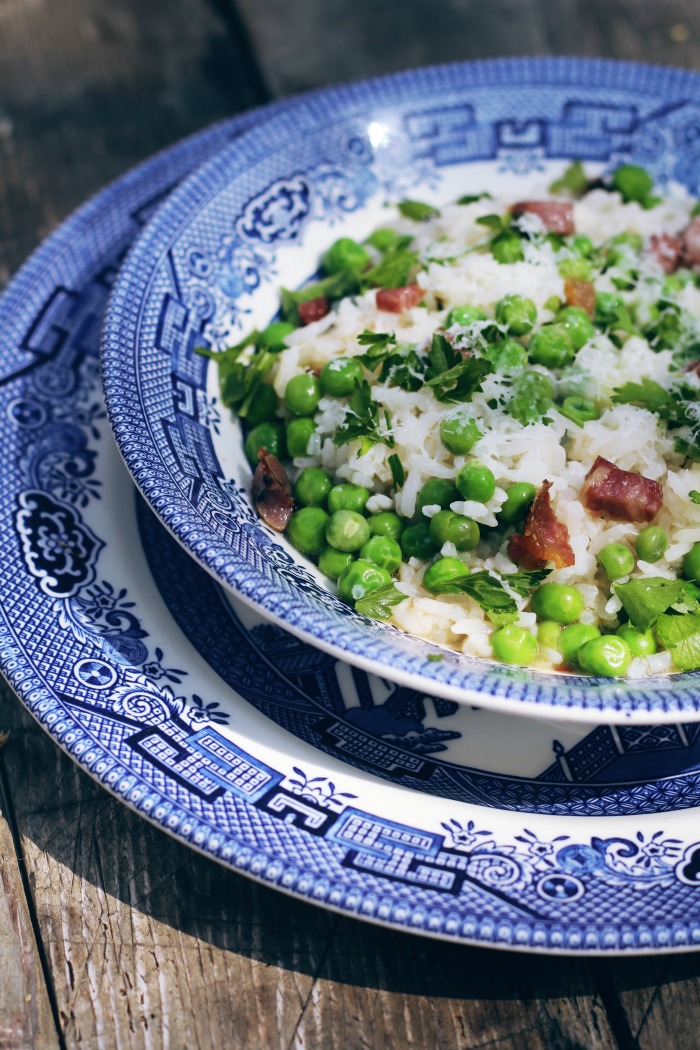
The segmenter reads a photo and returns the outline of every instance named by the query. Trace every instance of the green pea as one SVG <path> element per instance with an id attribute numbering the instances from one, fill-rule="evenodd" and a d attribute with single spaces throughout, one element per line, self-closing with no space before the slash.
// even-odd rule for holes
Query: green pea
<path id="1" fill-rule="evenodd" d="M 416 503 L 416 516 L 421 515 L 424 507 L 429 506 L 438 506 L 443 509 L 449 507 L 451 503 L 459 499 L 459 493 L 454 481 L 436 478 L 428 481 L 419 492 Z"/>
<path id="2" fill-rule="evenodd" d="M 665 530 L 659 526 L 650 525 L 642 529 L 636 537 L 635 545 L 638 557 L 644 561 L 654 563 L 662 558 L 668 547 L 668 536 Z"/>
<path id="3" fill-rule="evenodd" d="M 423 575 L 422 584 L 425 589 L 434 594 L 449 593 L 459 593 L 460 589 L 456 584 L 467 577 L 470 572 L 469 567 L 456 557 L 441 557 L 428 567 Z"/>
<path id="4" fill-rule="evenodd" d="M 490 244 L 491 252 L 496 261 L 502 264 L 509 264 L 518 262 L 524 260 L 524 254 L 519 235 L 511 231 L 504 231 L 493 238 Z"/>
<path id="5" fill-rule="evenodd" d="M 600 413 L 594 401 L 582 395 L 574 395 L 566 397 L 559 408 L 560 413 L 579 426 L 583 426 L 585 422 L 600 418 Z"/>
<path id="6" fill-rule="evenodd" d="M 537 307 L 531 299 L 519 295 L 511 294 L 498 301 L 495 307 L 496 320 L 501 324 L 506 325 L 510 334 L 517 336 L 522 336 L 533 330 L 537 320 Z"/>
<path id="7" fill-rule="evenodd" d="M 652 629 L 642 631 L 631 624 L 627 623 L 618 627 L 615 633 L 626 642 L 633 657 L 641 657 L 652 655 L 657 652 L 657 644 Z"/>
<path id="8" fill-rule="evenodd" d="M 284 400 L 285 406 L 289 412 L 296 416 L 304 416 L 311 415 L 317 410 L 322 392 L 319 379 L 311 373 L 304 373 L 291 378 L 285 387 Z"/>
<path id="9" fill-rule="evenodd" d="M 526 482 L 516 482 L 510 486 L 506 493 L 506 498 L 500 510 L 498 517 L 502 525 L 510 525 L 515 524 L 524 518 L 537 493 L 535 486 Z"/>
<path id="10" fill-rule="evenodd" d="M 467 454 L 482 435 L 477 422 L 461 405 L 443 417 L 439 427 L 440 438 L 444 447 L 455 455 Z"/>
<path id="11" fill-rule="evenodd" d="M 354 392 L 356 384 L 362 380 L 364 374 L 361 362 L 356 358 L 350 358 L 338 357 L 326 363 L 321 370 L 320 377 L 321 388 L 326 395 L 336 397 L 344 397 L 349 396 Z"/>
<path id="12" fill-rule="evenodd" d="M 492 649 L 496 658 L 506 664 L 518 666 L 527 666 L 532 663 L 537 655 L 539 648 L 537 640 L 532 633 L 520 627 L 511 624 L 493 633 L 490 639 Z"/>
<path id="13" fill-rule="evenodd" d="M 631 316 L 628 308 L 622 298 L 612 293 L 605 293 L 601 292 L 596 295 L 595 323 L 601 327 L 629 332 L 633 329 Z"/>
<path id="14" fill-rule="evenodd" d="M 591 319 L 586 311 L 580 307 L 569 306 L 559 310 L 554 321 L 559 324 L 563 324 L 567 331 L 575 351 L 580 350 L 595 334 L 595 328 Z"/>
<path id="15" fill-rule="evenodd" d="M 373 515 L 368 519 L 371 533 L 374 535 L 386 536 L 399 542 L 405 528 L 405 523 L 394 511 L 385 511 Z"/>
<path id="16" fill-rule="evenodd" d="M 524 425 L 536 422 L 542 418 L 553 403 L 554 388 L 551 379 L 539 372 L 530 370 L 521 374 L 514 380 L 512 385 L 513 395 L 508 407 L 509 414 Z"/>
<path id="17" fill-rule="evenodd" d="M 299 475 L 294 485 L 293 492 L 296 503 L 304 507 L 318 507 L 325 506 L 327 499 L 333 485 L 332 480 L 328 474 L 318 467 L 310 467 L 303 470 Z"/>
<path id="18" fill-rule="evenodd" d="M 601 635 L 601 631 L 596 625 L 575 623 L 563 628 L 560 639 L 559 650 L 565 663 L 572 667 L 577 665 L 577 658 L 580 648 L 587 642 Z"/>
<path id="19" fill-rule="evenodd" d="M 506 339 L 499 343 L 492 344 L 486 351 L 484 356 L 493 364 L 496 370 L 507 374 L 525 367 L 528 362 L 527 352 L 523 346 L 511 339 Z"/>
<path id="20" fill-rule="evenodd" d="M 244 450 L 249 463 L 255 468 L 258 463 L 258 453 L 261 448 L 265 448 L 269 453 L 280 459 L 286 459 L 286 450 L 283 427 L 281 423 L 263 422 L 254 427 L 245 438 Z"/>
<path id="21" fill-rule="evenodd" d="M 645 169 L 635 165 L 620 165 L 611 177 L 611 186 L 620 193 L 625 202 L 635 201 L 643 205 L 647 205 L 654 185 L 652 177 Z"/>
<path id="22" fill-rule="evenodd" d="M 383 568 L 371 562 L 360 559 L 353 562 L 338 578 L 338 592 L 341 599 L 351 605 L 374 591 L 392 583 L 391 575 Z"/>
<path id="23" fill-rule="evenodd" d="M 294 325 L 285 321 L 275 321 L 268 325 L 261 333 L 258 339 L 258 346 L 269 351 L 276 353 L 280 352 L 286 348 L 286 337 L 296 330 Z"/>
<path id="24" fill-rule="evenodd" d="M 333 243 L 323 256 L 323 266 L 328 274 L 333 274 L 347 270 L 360 274 L 367 266 L 369 262 L 369 255 L 366 249 L 352 238 L 343 237 Z"/>
<path id="25" fill-rule="evenodd" d="M 371 534 L 367 519 L 360 514 L 349 510 L 339 510 L 331 515 L 326 525 L 326 539 L 329 545 L 341 551 L 352 552 L 358 551 L 367 541 Z"/>
<path id="26" fill-rule="evenodd" d="M 476 462 L 471 462 L 462 467 L 457 475 L 456 486 L 459 493 L 465 500 L 471 500 L 485 504 L 493 497 L 495 490 L 495 478 L 492 472 L 486 465 Z"/>
<path id="27" fill-rule="evenodd" d="M 472 550 L 479 543 L 480 533 L 477 523 L 464 515 L 458 514 L 450 510 L 441 510 L 430 519 L 429 534 L 432 541 L 439 549 L 446 543 L 451 543 L 460 551 Z"/>
<path id="28" fill-rule="evenodd" d="M 288 451 L 290 458 L 303 457 L 309 455 L 309 443 L 317 432 L 316 423 L 309 417 L 298 417 L 290 420 L 286 426 L 286 439 Z"/>
<path id="29" fill-rule="evenodd" d="M 343 552 L 326 544 L 321 551 L 318 557 L 318 565 L 321 572 L 331 579 L 336 580 L 355 559 L 355 555 L 350 552 Z"/>
<path id="30" fill-rule="evenodd" d="M 483 321 L 488 319 L 488 316 L 484 310 L 470 305 L 464 305 L 451 308 L 445 322 L 445 328 L 451 328 L 454 324 L 466 327 L 472 324 L 476 321 Z"/>
<path id="31" fill-rule="evenodd" d="M 700 583 L 700 543 L 695 543 L 689 552 L 683 557 L 682 570 L 685 578 L 696 583 Z"/>
<path id="32" fill-rule="evenodd" d="M 342 483 L 335 486 L 330 490 L 327 503 L 328 509 L 331 514 L 341 510 L 347 510 L 362 514 L 370 495 L 369 490 L 362 486 L 346 483 Z"/>
<path id="33" fill-rule="evenodd" d="M 245 420 L 248 426 L 254 427 L 264 422 L 273 421 L 277 415 L 278 399 L 274 389 L 269 383 L 262 383 L 255 396 L 249 405 Z"/>
<path id="34" fill-rule="evenodd" d="M 630 574 L 634 568 L 635 560 L 632 551 L 626 546 L 620 543 L 611 543 L 600 550 L 597 557 L 598 562 L 610 581 L 614 581 Z"/>
<path id="35" fill-rule="evenodd" d="M 589 258 L 594 253 L 595 247 L 591 238 L 585 235 L 578 234 L 573 236 L 570 242 L 570 246 L 576 253 L 585 258 Z"/>
<path id="36" fill-rule="evenodd" d="M 360 550 L 360 558 L 371 562 L 382 567 L 392 574 L 398 569 L 402 562 L 402 551 L 398 542 L 386 536 L 372 535 L 363 545 Z"/>
<path id="37" fill-rule="evenodd" d="M 535 363 L 551 369 L 559 369 L 572 362 L 575 356 L 575 352 L 571 336 L 565 324 L 553 323 L 544 327 L 532 337 L 528 349 L 529 358 Z"/>
<path id="38" fill-rule="evenodd" d="M 406 560 L 413 558 L 426 561 L 433 557 L 439 548 L 431 539 L 428 521 L 424 521 L 406 527 L 401 535 L 399 540 L 403 555 Z"/>
<path id="39" fill-rule="evenodd" d="M 555 621 L 562 624 L 569 624 L 578 620 L 584 610 L 584 600 L 580 591 L 576 587 L 550 582 L 542 584 L 533 594 L 531 602 L 534 612 L 542 619 Z"/>
<path id="40" fill-rule="evenodd" d="M 623 638 L 615 635 L 602 635 L 585 643 L 578 651 L 578 661 L 581 668 L 588 673 L 605 677 L 618 677 L 626 674 L 631 663 L 632 657 L 629 647 Z"/>
<path id="41" fill-rule="evenodd" d="M 558 264 L 558 271 L 561 277 L 565 279 L 569 279 L 585 281 L 590 281 L 593 275 L 593 268 L 592 264 L 588 259 L 580 257 L 568 257 L 561 260 Z"/>
<path id="42" fill-rule="evenodd" d="M 562 626 L 554 621 L 541 621 L 537 626 L 537 637 L 540 644 L 543 648 L 548 648 L 558 650 L 562 631 Z"/>
<path id="43" fill-rule="evenodd" d="M 306 555 L 313 556 L 319 554 L 325 545 L 325 529 L 328 515 L 321 507 L 309 506 L 296 511 L 291 516 L 287 525 L 286 533 L 293 546 Z"/>

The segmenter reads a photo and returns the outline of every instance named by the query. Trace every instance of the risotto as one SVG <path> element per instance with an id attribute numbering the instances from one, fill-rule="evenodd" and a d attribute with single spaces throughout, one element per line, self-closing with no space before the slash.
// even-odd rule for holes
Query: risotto
<path id="1" fill-rule="evenodd" d="M 323 256 L 320 279 L 294 292 L 282 290 L 280 318 L 229 350 L 216 352 L 223 401 L 237 412 L 245 428 L 245 450 L 254 472 L 253 498 L 262 519 L 308 557 L 357 610 L 456 651 L 511 664 L 610 676 L 651 674 L 700 668 L 700 222 L 695 201 L 679 188 L 658 196 L 646 171 L 628 164 L 593 182 L 576 163 L 538 199 L 507 201 L 476 193 L 441 207 L 404 200 L 363 244 L 342 237 Z"/>

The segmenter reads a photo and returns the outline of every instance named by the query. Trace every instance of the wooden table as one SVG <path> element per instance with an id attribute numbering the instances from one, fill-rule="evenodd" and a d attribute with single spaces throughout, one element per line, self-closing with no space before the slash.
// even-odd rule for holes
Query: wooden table
<path id="1" fill-rule="evenodd" d="M 447 945 L 383 930 L 296 902 L 223 869 L 163 835 L 114 800 L 64 757 L 6 688 L 0 702 L 0 879 L 0 1048 L 108 1047 L 453 1048 L 655 1048 L 700 1046 L 700 955 L 601 960 L 539 958 Z M 511 54 L 581 53 L 700 68 L 700 7 L 681 0 L 270 0 L 0 0 L 0 285 L 6 281 L 33 247 L 83 198 L 160 147 L 233 112 L 303 89 L 432 62 Z"/>

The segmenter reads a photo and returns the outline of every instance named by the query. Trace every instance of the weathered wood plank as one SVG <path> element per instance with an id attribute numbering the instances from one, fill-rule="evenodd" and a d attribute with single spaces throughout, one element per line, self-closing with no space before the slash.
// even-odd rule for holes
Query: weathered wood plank
<path id="1" fill-rule="evenodd" d="M 285 0 L 226 0 L 240 10 L 248 26 L 258 60 L 274 93 L 283 95 L 326 84 L 372 76 L 426 64 L 512 55 L 559 54 L 621 58 L 694 68 L 700 67 L 700 11 L 690 0 L 494 0 L 442 0 L 438 5 L 430 0 L 404 0 L 399 4 L 378 4 L 373 0 L 296 0 L 292 6 Z"/>
<path id="2" fill-rule="evenodd" d="M 106 182 L 160 148 L 207 124 L 264 100 L 262 88 L 226 8 L 213 0 L 168 0 L 162 3 L 121 0 L 112 4 L 97 0 L 2 0 L 0 8 L 0 287 L 44 235 L 65 215 Z"/>
<path id="3" fill-rule="evenodd" d="M 0 976 L 0 1050 L 25 1050 L 30 1047 L 40 1050 L 58 1047 L 59 1043 L 31 920 L 8 816 L 9 802 L 3 790 L 3 748 L 5 741 L 0 706 Z"/>
<path id="4" fill-rule="evenodd" d="M 685 955 L 653 959 L 627 959 L 608 964 L 609 980 L 617 995 L 627 1018 L 634 1045 L 641 1050 L 656 1050 L 660 1047 L 672 1047 L 676 1050 L 694 1049 L 699 1045 L 698 1022 L 700 1015 L 700 952 Z"/>

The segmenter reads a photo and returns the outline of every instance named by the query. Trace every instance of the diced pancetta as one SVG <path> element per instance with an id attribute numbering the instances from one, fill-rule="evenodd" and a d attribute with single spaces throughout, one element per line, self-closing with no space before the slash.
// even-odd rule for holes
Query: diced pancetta
<path id="1" fill-rule="evenodd" d="M 553 511 L 549 494 L 551 483 L 545 479 L 528 512 L 522 534 L 515 533 L 511 538 L 508 545 L 508 554 L 515 563 L 528 570 L 543 568 L 549 560 L 558 568 L 574 565 L 575 560 L 567 527 L 557 519 Z"/>
<path id="2" fill-rule="evenodd" d="M 398 314 L 419 304 L 425 293 L 424 289 L 417 285 L 413 284 L 407 286 L 392 288 L 379 288 L 376 293 L 376 305 L 379 310 Z"/>
<path id="3" fill-rule="evenodd" d="M 329 311 L 329 305 L 328 300 L 325 296 L 321 296 L 298 305 L 298 312 L 301 324 L 304 326 L 319 320 L 327 315 Z"/>
<path id="4" fill-rule="evenodd" d="M 587 509 L 596 513 L 604 513 L 611 517 L 630 522 L 651 522 L 660 511 L 663 501 L 663 490 L 660 484 L 637 473 L 624 470 L 603 458 L 598 456 L 585 479 L 578 498 Z"/>
<path id="5" fill-rule="evenodd" d="M 683 243 L 683 250 L 684 262 L 691 266 L 700 265 L 700 216 L 696 216 L 682 233 Z"/>
<path id="6" fill-rule="evenodd" d="M 596 297 L 596 293 L 594 285 L 588 281 L 578 279 L 568 278 L 565 282 L 564 288 L 565 298 L 567 305 L 582 308 L 591 318 L 595 315 Z"/>
<path id="7" fill-rule="evenodd" d="M 284 532 L 294 508 L 291 484 L 284 468 L 278 459 L 264 448 L 260 448 L 258 455 L 259 461 L 254 474 L 251 487 L 253 502 L 260 518 L 275 531 Z"/>
<path id="8" fill-rule="evenodd" d="M 684 253 L 684 246 L 683 241 L 680 237 L 666 233 L 650 236 L 649 247 L 651 253 L 666 275 L 675 272 L 681 264 Z"/>
<path id="9" fill-rule="evenodd" d="M 535 201 L 527 200 L 515 203 L 511 209 L 512 216 L 516 216 L 526 213 L 537 215 L 541 220 L 548 232 L 563 235 L 569 235 L 575 233 L 573 205 L 569 202 L 557 201 Z"/>

